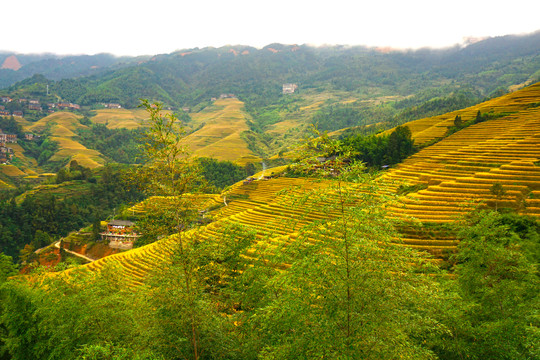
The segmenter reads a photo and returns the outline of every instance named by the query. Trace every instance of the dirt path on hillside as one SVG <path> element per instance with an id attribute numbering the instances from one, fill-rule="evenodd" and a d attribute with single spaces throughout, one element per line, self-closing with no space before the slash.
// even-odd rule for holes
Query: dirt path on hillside
<path id="1" fill-rule="evenodd" d="M 68 253 L 86 260 L 90 262 L 96 261 L 96 259 L 91 258 L 73 251 L 72 251 L 65 248 L 62 249 Z M 60 241 L 57 241 L 54 245 L 55 247 L 60 249 Z"/>

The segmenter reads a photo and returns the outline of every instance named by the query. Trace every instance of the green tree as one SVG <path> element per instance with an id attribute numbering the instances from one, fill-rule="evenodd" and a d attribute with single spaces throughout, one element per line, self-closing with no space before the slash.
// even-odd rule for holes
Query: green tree
<path id="1" fill-rule="evenodd" d="M 454 126 L 459 129 L 460 128 L 462 127 L 463 123 L 462 119 L 460 115 L 456 115 L 455 119 L 454 120 Z"/>
<path id="2" fill-rule="evenodd" d="M 13 276 L 17 274 L 17 269 L 13 262 L 12 258 L 0 252 L 0 284 L 4 283 L 7 279 L 8 277 Z"/>
<path id="3" fill-rule="evenodd" d="M 455 259 L 455 273 L 457 277 L 457 293 L 462 300 L 459 305 L 460 315 L 453 320 L 459 324 L 450 342 L 445 344 L 447 349 L 444 358 L 455 359 L 463 358 L 474 359 L 531 359 L 540 357 L 540 324 L 537 313 L 540 303 L 539 291 L 540 287 L 538 265 L 540 258 L 540 225 L 533 219 L 511 214 L 500 214 L 496 212 L 481 212 L 472 216 L 459 233 L 460 242 Z"/>
<path id="4" fill-rule="evenodd" d="M 275 297 L 269 304 L 256 312 L 259 320 L 254 322 L 264 340 L 262 355 L 263 359 L 300 358 L 333 358 L 354 359 L 433 358 L 432 353 L 417 340 L 426 324 L 431 321 L 423 309 L 430 306 L 435 287 L 429 278 L 416 273 L 422 271 L 420 255 L 392 242 L 395 232 L 383 209 L 384 198 L 379 195 L 371 178 L 364 173 L 365 167 L 360 163 L 349 163 L 350 153 L 341 149 L 342 154 L 333 158 L 329 169 L 313 161 L 313 149 L 321 150 L 325 158 L 332 154 L 336 144 L 323 135 L 303 146 L 309 151 L 299 157 L 307 161 L 304 165 L 314 174 L 329 178 L 321 190 L 307 193 L 298 204 L 304 209 L 312 209 L 332 216 L 303 229 L 295 242 L 278 249 L 275 262 L 291 264 L 290 268 L 268 282 Z"/>
<path id="5" fill-rule="evenodd" d="M 482 114 L 480 111 L 478 111 L 473 122 L 476 124 L 484 121 L 487 120 L 487 117 L 483 115 Z"/>
<path id="6" fill-rule="evenodd" d="M 169 200 L 147 210 L 152 216 L 159 215 L 172 220 L 160 228 L 163 235 L 176 234 L 177 247 L 173 259 L 173 265 L 170 269 L 169 277 L 164 278 L 163 286 L 157 287 L 155 295 L 159 296 L 159 291 L 171 291 L 171 287 L 165 284 L 173 285 L 181 298 L 182 302 L 172 302 L 171 307 L 162 309 L 169 314 L 176 312 L 176 319 L 186 326 L 177 325 L 188 329 L 188 333 L 182 338 L 189 344 L 187 352 L 183 352 L 183 356 L 190 357 L 196 360 L 201 358 L 201 334 L 210 325 L 201 320 L 208 313 L 215 313 L 209 310 L 206 299 L 202 296 L 194 264 L 196 254 L 188 237 L 184 235 L 183 231 L 190 227 L 197 215 L 197 210 L 191 206 L 191 200 L 184 197 L 187 193 L 198 193 L 206 185 L 198 162 L 189 157 L 189 153 L 183 142 L 185 131 L 175 115 L 164 111 L 161 104 L 157 103 L 151 104 L 146 100 L 142 100 L 142 106 L 146 108 L 150 117 L 146 124 L 148 128 L 145 134 L 144 148 L 146 156 L 146 163 L 137 169 L 135 174 L 134 179 L 148 195 L 163 195 Z"/>
<path id="7" fill-rule="evenodd" d="M 414 142 L 412 138 L 412 134 L 410 130 L 407 126 L 398 126 L 390 135 L 388 141 L 386 156 L 385 157 L 389 164 L 395 164 L 400 162 L 408 156 L 414 152 Z"/>
<path id="8" fill-rule="evenodd" d="M 501 199 L 506 195 L 506 192 L 504 188 L 501 183 L 497 182 L 495 182 L 490 188 L 490 193 L 496 198 L 495 203 L 495 211 L 498 211 L 498 204 Z"/>
<path id="9" fill-rule="evenodd" d="M 204 179 L 200 165 L 190 154 L 187 147 L 183 142 L 185 131 L 181 123 L 174 114 L 163 111 L 161 103 L 150 104 L 147 100 L 142 100 L 142 106 L 148 111 L 150 118 L 146 121 L 147 130 L 144 135 L 143 143 L 145 160 L 144 165 L 137 167 L 131 175 L 130 181 L 148 196 L 165 196 L 169 201 L 159 202 L 148 202 L 147 214 L 150 218 L 139 222 L 139 230 L 149 238 L 157 239 L 186 229 L 193 225 L 198 216 L 197 209 L 192 207 L 192 200 L 184 195 L 202 192 L 208 186 Z M 160 217 L 167 221 L 155 221 Z"/>
<path id="10" fill-rule="evenodd" d="M 231 311 L 231 292 L 226 289 L 247 265 L 240 255 L 247 246 L 252 243 L 254 237 L 237 229 L 220 229 L 219 236 L 201 241 L 201 234 L 196 229 L 173 236 L 181 246 L 177 246 L 170 260 L 154 270 L 149 282 L 149 294 L 146 307 L 154 315 L 147 324 L 149 340 L 156 352 L 168 359 L 174 358 L 191 359 L 230 359 L 239 353 L 240 344 L 236 334 Z"/>
<path id="11" fill-rule="evenodd" d="M 76 359 L 80 349 L 88 347 L 106 347 L 110 344 L 119 349 L 123 347 L 134 350 L 132 353 L 145 353 L 145 343 L 141 340 L 145 330 L 139 327 L 142 322 L 139 312 L 140 308 L 135 292 L 123 284 L 123 275 L 120 270 L 112 267 L 106 267 L 100 272 L 87 273 L 73 272 L 69 277 L 51 275 L 41 278 L 39 282 L 12 281 L 1 290 L 3 314 L 0 320 L 1 328 L 5 329 L 3 336 L 5 349 L 13 359 Z"/>

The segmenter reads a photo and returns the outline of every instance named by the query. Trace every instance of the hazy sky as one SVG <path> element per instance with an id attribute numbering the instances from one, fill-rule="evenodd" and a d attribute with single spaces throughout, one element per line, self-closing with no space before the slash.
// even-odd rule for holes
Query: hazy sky
<path id="1" fill-rule="evenodd" d="M 341 44 L 407 48 L 450 46 L 462 42 L 465 37 L 480 37 L 533 32 L 540 29 L 540 0 L 330 0 L 175 0 L 89 0 L 2 0 L 0 27 L 1 34 L 0 49 L 22 53 L 51 52 L 61 54 L 91 54 L 107 52 L 119 55 L 136 55 L 166 53 L 185 48 L 242 44 L 261 47 L 274 42 L 289 44 Z"/>

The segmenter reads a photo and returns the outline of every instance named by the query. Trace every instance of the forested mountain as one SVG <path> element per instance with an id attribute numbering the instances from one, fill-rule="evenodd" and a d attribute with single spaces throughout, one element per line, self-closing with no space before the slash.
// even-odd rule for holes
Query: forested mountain
<path id="1" fill-rule="evenodd" d="M 35 74 L 41 74 L 52 80 L 59 80 L 67 78 L 85 76 L 102 73 L 103 71 L 124 66 L 132 62 L 139 61 L 140 59 L 128 57 L 118 57 L 108 54 L 84 55 L 61 56 L 52 54 L 29 55 L 23 54 L 14 54 L 4 52 L 0 54 L 0 88 L 8 87 L 18 81 L 23 80 Z"/>
<path id="2" fill-rule="evenodd" d="M 389 92 L 406 96 L 447 83 L 458 85 L 473 85 L 484 97 L 499 88 L 526 81 L 532 76 L 538 79 L 540 32 L 524 36 L 507 36 L 487 39 L 464 47 L 456 47 L 439 50 L 425 49 L 414 51 L 382 51 L 374 48 L 337 46 L 319 47 L 271 44 L 261 49 L 245 46 L 228 46 L 220 48 L 195 48 L 147 58 L 116 58 L 107 54 L 63 57 L 42 55 L 38 56 L 16 55 L 22 66 L 18 71 L 3 69 L 0 73 L 0 86 L 6 87 L 29 76 L 39 73 L 52 80 L 69 79 L 55 83 L 55 91 L 67 101 L 88 105 L 101 101 L 121 102 L 125 107 L 137 106 L 139 97 L 148 97 L 168 103 L 173 106 L 193 105 L 224 93 L 233 93 L 252 104 L 271 102 L 281 93 L 281 84 L 289 82 L 298 83 L 301 89 L 313 88 L 352 91 L 360 94 L 373 91 Z M 0 60 L 5 60 L 9 54 L 2 54 Z"/>
<path id="3" fill-rule="evenodd" d="M 499 88 L 526 81 L 533 75 L 538 79 L 540 43 L 540 32 L 526 37 L 511 36 L 489 39 L 462 48 L 458 47 L 441 50 L 396 51 L 385 53 L 372 48 L 358 47 L 318 47 L 272 44 L 260 49 L 241 46 L 184 50 L 170 54 L 157 56 L 135 66 L 113 71 L 106 74 L 77 80 L 84 92 L 71 92 L 70 87 L 71 81 L 58 82 L 57 87 L 58 94 L 71 101 L 83 104 L 91 104 L 95 99 L 96 94 L 101 94 L 99 101 L 120 101 L 127 107 L 136 105 L 139 97 L 149 97 L 169 103 L 174 106 L 193 105 L 224 93 L 234 93 L 252 106 L 275 101 L 280 94 L 282 83 L 299 83 L 300 89 L 339 90 L 364 94 L 368 92 L 392 93 L 407 96 L 429 88 L 439 87 L 443 84 L 454 82 L 455 86 L 473 85 L 484 97 Z"/>

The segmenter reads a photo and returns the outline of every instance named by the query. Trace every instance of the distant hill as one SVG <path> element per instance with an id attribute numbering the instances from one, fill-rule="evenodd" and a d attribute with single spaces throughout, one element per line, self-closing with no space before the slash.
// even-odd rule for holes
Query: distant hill
<path id="1" fill-rule="evenodd" d="M 10 69 L 15 71 L 19 70 L 22 66 L 15 55 L 13 55 L 8 57 L 4 60 L 0 69 Z"/>
<path id="2" fill-rule="evenodd" d="M 60 80 L 66 78 L 94 75 L 118 67 L 126 66 L 130 61 L 139 61 L 135 58 L 127 57 L 118 57 L 108 54 L 61 56 L 50 54 L 29 55 L 25 54 L 0 53 L 0 61 L 3 65 L 0 69 L 0 88 L 4 88 L 35 74 L 41 74 L 51 80 Z"/>

